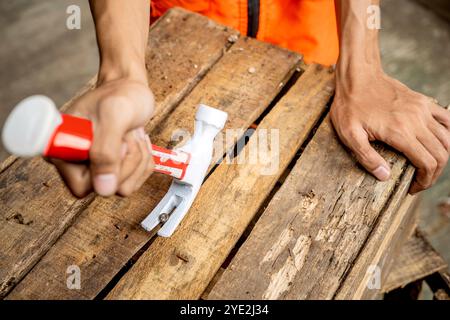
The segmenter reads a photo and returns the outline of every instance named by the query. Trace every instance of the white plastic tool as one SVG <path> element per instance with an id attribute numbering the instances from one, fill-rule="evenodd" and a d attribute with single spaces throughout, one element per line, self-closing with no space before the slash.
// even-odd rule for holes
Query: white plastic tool
<path id="1" fill-rule="evenodd" d="M 227 113 L 200 103 L 196 112 L 194 133 L 191 139 L 181 147 L 171 150 L 152 145 L 152 153 L 156 171 L 174 177 L 173 181 L 166 195 L 142 223 L 142 227 L 149 231 L 156 227 L 160 223 L 164 224 L 157 233 L 161 236 L 170 237 L 191 206 L 204 179 L 212 159 L 214 138 L 223 128 L 227 119 Z M 44 96 L 32 96 L 19 103 L 9 116 L 3 128 L 2 139 L 5 147 L 10 153 L 23 157 L 30 157 L 39 155 L 71 161 L 87 161 L 89 157 L 89 152 L 93 139 L 93 132 L 92 123 L 87 119 L 59 113 L 52 100 Z"/>
<path id="2" fill-rule="evenodd" d="M 223 128 L 227 119 L 227 113 L 202 104 L 198 108 L 195 118 L 195 129 L 192 138 L 184 145 L 176 150 L 185 152 L 191 154 L 191 159 L 185 175 L 182 180 L 174 179 L 166 195 L 141 224 L 143 228 L 149 231 L 156 227 L 160 223 L 164 224 L 158 231 L 159 236 L 167 237 L 171 236 L 191 206 L 198 193 L 212 159 L 214 138 Z"/>

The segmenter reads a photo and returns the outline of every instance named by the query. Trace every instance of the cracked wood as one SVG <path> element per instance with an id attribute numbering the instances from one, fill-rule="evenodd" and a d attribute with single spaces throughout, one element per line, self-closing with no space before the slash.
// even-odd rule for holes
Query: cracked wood
<path id="1" fill-rule="evenodd" d="M 211 299 L 332 299 L 363 247 L 366 240 L 404 172 L 406 162 L 404 158 L 387 149 L 379 148 L 382 155 L 388 160 L 392 167 L 392 178 L 384 183 L 378 181 L 356 165 L 355 161 L 338 141 L 328 116 L 312 139 L 280 189 L 275 195 L 250 234 L 208 296 Z M 274 246 L 280 243 L 282 247 Z"/>
<path id="2" fill-rule="evenodd" d="M 0 242 L 2 246 L 0 253 L 0 297 L 4 296 L 39 260 L 74 220 L 79 213 L 94 200 L 93 194 L 80 200 L 70 194 L 52 166 L 48 164 L 40 158 L 18 159 L 11 164 L 11 159 L 7 160 L 7 164 L 1 167 L 3 171 L 0 175 Z M 205 17 L 177 9 L 171 11 L 155 25 L 151 28 L 149 38 L 149 50 L 146 63 L 150 71 L 148 75 L 156 100 L 156 115 L 147 128 L 155 125 L 164 114 L 170 111 L 222 55 L 225 48 L 229 46 L 228 37 L 236 32 L 213 23 Z M 18 224 L 9 218 L 19 214 L 30 224 Z M 191 36 L 193 32 L 197 40 L 194 46 Z M 93 88 L 94 80 L 85 89 Z M 63 109 L 70 109 L 70 101 Z"/>
<path id="3" fill-rule="evenodd" d="M 75 222 L 14 290 L 9 294 L 8 299 L 31 298 L 63 299 L 68 298 L 93 299 L 128 262 L 151 238 L 152 234 L 146 232 L 140 227 L 140 223 L 159 201 L 167 190 L 170 183 L 170 177 L 154 174 L 140 190 L 129 197 L 96 198 L 80 215 Z M 228 112 L 229 118 L 226 128 L 236 129 L 234 139 L 250 126 L 269 105 L 281 89 L 280 83 L 285 83 L 295 69 L 300 59 L 297 54 L 247 38 L 240 38 L 224 55 L 181 103 L 155 126 L 150 131 L 151 142 L 164 146 L 172 146 L 171 137 L 174 132 L 184 129 L 188 132 L 192 132 L 197 103 L 205 103 Z M 82 290 L 69 290 L 66 286 L 66 267 L 73 264 L 79 265 L 82 275 Z M 258 71 L 252 74 L 247 71 L 252 66 Z M 226 149 L 236 143 L 230 138 Z M 189 256 L 185 256 L 180 253 L 181 260 L 189 260 Z M 214 160 L 218 160 L 223 154 L 216 153 Z M 173 45 L 181 40 L 168 39 Z M 209 23 L 209 28 L 216 29 L 217 25 Z M 148 250 L 156 250 L 153 245 Z M 173 18 L 170 23 L 176 24 Z M 172 64 L 170 60 L 164 63 Z M 196 19 L 190 17 L 188 21 Z"/>
<path id="4" fill-rule="evenodd" d="M 258 140 L 258 131 L 270 129 L 279 129 L 279 166 L 270 176 L 262 173 L 272 164 L 268 163 L 258 163 L 228 164 L 223 161 L 204 183 L 191 209 L 171 238 L 157 238 L 131 269 L 124 276 L 106 298 L 113 299 L 198 299 L 205 289 L 281 175 L 324 111 L 333 91 L 334 75 L 330 70 L 315 66 L 309 66 L 305 72 L 288 92 L 263 119 L 242 152 L 246 155 Z M 185 259 L 180 259 L 181 254 Z"/>

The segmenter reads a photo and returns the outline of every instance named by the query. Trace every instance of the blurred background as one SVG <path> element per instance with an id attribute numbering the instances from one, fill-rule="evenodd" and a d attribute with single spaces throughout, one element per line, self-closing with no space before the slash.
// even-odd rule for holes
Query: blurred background
<path id="1" fill-rule="evenodd" d="M 98 67 L 98 55 L 95 38 L 95 32 L 87 0 L 16 0 L 12 1 L 0 0 L 0 68 L 0 127 L 15 104 L 25 97 L 36 93 L 49 95 L 59 106 L 70 98 L 91 78 L 95 75 Z M 413 89 L 435 98 L 443 105 L 450 105 L 450 0 L 382 0 L 382 20 L 381 43 L 383 63 L 386 71 Z M 450 165 L 445 174 L 433 188 L 423 193 L 420 208 L 421 213 L 420 228 L 437 251 L 450 263 Z M 67 17 L 66 8 L 73 3 L 81 7 L 81 30 L 69 30 L 65 27 Z M 0 145 L 0 161 L 8 155 Z M 422 297 L 429 298 L 430 294 L 425 287 Z"/>

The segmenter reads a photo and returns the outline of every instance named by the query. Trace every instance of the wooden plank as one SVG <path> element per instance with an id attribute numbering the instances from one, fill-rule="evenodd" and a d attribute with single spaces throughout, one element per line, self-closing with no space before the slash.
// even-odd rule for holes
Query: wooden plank
<path id="1" fill-rule="evenodd" d="M 208 297 L 212 299 L 332 299 L 343 279 L 355 260 L 404 171 L 405 159 L 393 152 L 380 147 L 380 153 L 392 164 L 392 178 L 383 184 L 357 166 L 356 162 L 339 143 L 328 116 L 320 127 L 286 180 L 258 221 L 249 237 L 242 246 Z"/>
<path id="2" fill-rule="evenodd" d="M 438 272 L 433 274 L 425 279 L 428 285 L 433 292 L 435 300 L 450 300 L 450 273 L 446 270 Z"/>
<path id="3" fill-rule="evenodd" d="M 7 298 L 11 299 L 26 298 L 41 299 L 94 298 L 135 254 L 148 242 L 152 235 L 144 231 L 139 224 L 164 195 L 171 181 L 168 177 L 155 174 L 139 191 L 128 198 L 112 197 L 107 199 L 97 198 L 87 209 L 82 212 L 76 222 L 49 251 Z M 197 104 L 201 102 L 227 111 L 229 115 L 228 128 L 237 129 L 225 148 L 232 147 L 236 138 L 258 118 L 276 96 L 286 81 L 293 73 L 300 59 L 299 55 L 249 38 L 239 39 L 184 100 L 158 125 L 152 129 L 150 135 L 154 143 L 164 146 L 171 145 L 171 136 L 178 128 L 192 132 L 194 116 Z M 66 268 L 71 265 L 79 265 L 81 272 L 81 290 L 69 290 L 66 286 Z M 216 153 L 214 160 L 219 160 L 223 154 Z M 249 68 L 254 68 L 256 72 L 249 72 Z M 153 245 L 149 250 L 154 250 Z"/>
<path id="4" fill-rule="evenodd" d="M 412 165 L 408 165 L 403 175 L 398 184 L 397 189 L 373 230 L 358 258 L 351 269 L 336 296 L 337 299 L 371 299 L 378 296 L 383 293 L 382 288 L 385 282 L 397 255 L 399 254 L 402 246 L 415 229 L 419 212 L 416 209 L 414 197 L 406 196 L 409 186 L 414 174 L 414 169 Z M 369 266 L 377 266 L 381 271 L 381 288 L 375 288 L 367 286 L 370 277 Z"/>
<path id="5" fill-rule="evenodd" d="M 28 160 L 18 160 L 9 165 L 0 176 L 0 242 L 2 246 L 0 253 L 0 297 L 4 296 L 30 269 L 59 237 L 75 218 L 93 199 L 93 194 L 80 200 L 72 196 L 65 187 L 53 167 L 38 158 Z M 177 9 L 171 11 L 151 29 L 149 43 L 150 47 L 146 63 L 149 70 L 148 76 L 156 99 L 156 115 L 149 126 L 155 125 L 162 115 L 172 109 L 222 55 L 225 48 L 229 46 L 228 37 L 236 32 L 212 23 L 206 18 Z M 196 35 L 195 46 L 192 40 L 192 34 Z M 71 108 L 69 103 L 65 109 Z"/>
<path id="6" fill-rule="evenodd" d="M 324 111 L 333 91 L 334 75 L 330 70 L 315 66 L 310 66 L 290 90 L 263 119 L 242 152 L 246 155 L 258 142 L 258 135 L 266 130 L 279 129 L 279 151 L 269 159 L 278 158 L 279 165 L 272 175 L 264 175 L 264 169 L 268 169 L 272 163 L 251 163 L 247 161 L 241 164 L 233 164 L 221 163 L 204 184 L 195 202 L 175 234 L 170 238 L 157 238 L 149 248 L 119 282 L 106 298 L 113 299 L 195 299 L 199 298 L 275 184 Z"/>
<path id="7" fill-rule="evenodd" d="M 397 189 L 368 239 L 358 258 L 343 283 L 335 299 L 375 299 L 383 294 L 382 286 L 385 282 L 395 260 L 395 257 L 399 255 L 401 248 L 417 227 L 417 212 L 415 209 L 416 197 L 408 196 L 407 192 L 414 173 L 414 168 L 410 165 L 401 180 Z M 374 276 L 379 277 L 379 281 L 374 286 Z"/>
<path id="8" fill-rule="evenodd" d="M 383 291 L 388 292 L 394 289 L 401 288 L 408 284 L 423 278 L 436 272 L 443 271 L 447 268 L 447 264 L 435 249 L 431 246 L 419 229 L 417 230 L 403 246 L 399 256 L 394 260 L 394 264 L 387 277 L 387 281 L 383 285 Z"/>

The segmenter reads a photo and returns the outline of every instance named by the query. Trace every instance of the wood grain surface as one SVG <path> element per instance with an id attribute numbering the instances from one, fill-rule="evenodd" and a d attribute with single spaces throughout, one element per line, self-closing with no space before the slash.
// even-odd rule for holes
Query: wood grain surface
<path id="1" fill-rule="evenodd" d="M 137 262 L 125 275 L 106 298 L 113 299 L 198 299 L 209 283 L 281 175 L 324 111 L 333 92 L 334 74 L 327 69 L 314 65 L 309 67 L 289 91 L 262 120 L 247 144 L 241 152 L 247 155 L 259 140 L 260 131 L 279 129 L 279 151 L 269 157 L 270 161 L 231 163 L 222 162 L 203 185 L 191 209 L 175 233 L 169 238 L 157 238 Z M 265 173 L 276 159 L 278 166 L 272 174 Z"/>
<path id="2" fill-rule="evenodd" d="M 112 197 L 107 199 L 99 197 L 84 209 L 76 221 L 14 290 L 9 294 L 8 299 L 64 299 L 68 298 L 91 299 L 100 293 L 111 280 L 128 262 L 153 236 L 142 229 L 139 224 L 165 194 L 170 183 L 170 177 L 154 174 L 140 190 L 128 198 Z M 192 132 L 197 104 L 201 102 L 228 112 L 229 116 L 227 127 L 234 129 L 232 139 L 215 139 L 218 144 L 221 140 L 225 145 L 223 151 L 231 148 L 239 137 L 260 115 L 270 104 L 296 68 L 301 57 L 291 52 L 247 38 L 240 38 L 211 69 L 200 82 L 178 106 L 161 119 L 159 124 L 150 124 L 147 128 L 153 143 L 163 146 L 173 146 L 172 135 L 178 130 Z M 69 290 L 66 286 L 66 268 L 72 264 L 81 267 L 82 290 Z M 203 27 L 185 25 L 193 33 L 206 32 Z M 182 52 L 183 43 L 178 40 L 167 39 L 182 47 L 173 48 L 172 52 Z M 159 62 L 176 68 L 171 60 Z M 221 158 L 222 154 L 216 152 L 215 161 Z M 189 17 L 184 23 L 197 20 Z M 170 23 L 176 26 L 178 22 L 171 19 Z M 256 72 L 249 72 L 249 68 L 254 68 Z M 217 28 L 216 24 L 211 24 L 211 28 Z M 41 290 L 44 285 L 48 290 Z M 156 55 L 165 53 L 157 52 Z M 169 30 L 171 34 L 175 31 Z"/>
<path id="3" fill-rule="evenodd" d="M 32 267 L 55 242 L 83 209 L 94 200 L 93 194 L 83 199 L 74 198 L 66 188 L 53 167 L 40 158 L 20 159 L 8 164 L 0 175 L 0 242 L 2 246 L 0 253 L 0 297 L 4 296 Z M 222 56 L 225 49 L 230 46 L 228 38 L 237 32 L 212 23 L 207 18 L 177 9 L 171 11 L 161 21 L 151 28 L 149 42 L 150 49 L 147 58 L 148 77 L 157 102 L 155 120 L 160 119 L 164 113 L 170 111 L 201 78 L 204 73 Z M 197 43 L 193 46 L 191 38 L 192 32 L 196 33 Z M 63 109 L 70 110 L 70 101 Z M 85 89 L 88 90 L 93 86 L 94 80 Z M 154 125 L 156 120 L 151 121 Z"/>
<path id="4" fill-rule="evenodd" d="M 274 197 L 245 242 L 209 295 L 211 299 L 332 299 L 363 248 L 367 239 L 405 170 L 406 160 L 389 150 L 382 148 L 378 149 L 392 167 L 391 179 L 383 183 L 378 181 L 359 167 L 351 156 L 338 141 L 328 116 L 316 133 L 284 183 Z"/>

